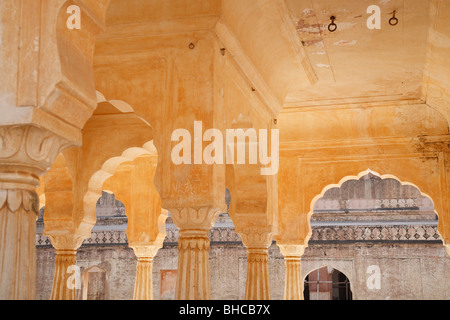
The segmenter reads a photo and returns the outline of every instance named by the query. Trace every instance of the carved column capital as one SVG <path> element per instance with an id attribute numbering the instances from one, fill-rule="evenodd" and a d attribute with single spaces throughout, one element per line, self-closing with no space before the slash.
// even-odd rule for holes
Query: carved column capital
<path id="1" fill-rule="evenodd" d="M 73 144 L 67 140 L 48 130 L 32 125 L 16 125 L 10 126 L 0 127 L 0 168 L 2 172 L 2 176 L 0 183 L 8 188 L 8 183 L 15 183 L 37 187 L 39 184 L 39 176 L 48 171 L 58 155 L 64 148 L 68 147 Z M 31 175 L 24 175 L 17 172 L 22 172 L 31 173 Z"/>
<path id="2" fill-rule="evenodd" d="M 75 233 L 61 234 L 57 235 L 50 233 L 46 233 L 44 230 L 44 235 L 49 238 L 53 246 L 57 252 L 66 252 L 75 251 L 79 249 L 86 238 L 84 235 L 74 234 Z"/>
<path id="3" fill-rule="evenodd" d="M 190 230 L 209 231 L 213 227 L 216 222 L 218 217 L 222 211 L 218 208 L 214 207 L 201 207 L 199 208 L 173 208 L 169 209 L 175 224 L 180 230 L 182 233 L 186 230 Z"/>
<path id="4" fill-rule="evenodd" d="M 270 231 L 268 231 L 264 228 L 253 227 L 249 227 L 239 233 L 241 237 L 242 241 L 244 245 L 248 250 L 257 249 L 263 249 L 267 250 L 271 246 L 273 238 L 273 233 Z"/>
<path id="5" fill-rule="evenodd" d="M 153 259 L 156 255 L 158 252 L 158 250 L 162 248 L 162 243 L 158 244 L 152 245 L 144 245 L 140 246 L 140 245 L 130 246 L 134 251 L 135 254 L 138 259 L 138 260 L 149 259 Z"/>
<path id="6" fill-rule="evenodd" d="M 303 255 L 305 251 L 306 247 L 305 245 L 296 245 L 290 244 L 288 245 L 278 244 L 278 246 L 285 259 L 300 259 Z"/>

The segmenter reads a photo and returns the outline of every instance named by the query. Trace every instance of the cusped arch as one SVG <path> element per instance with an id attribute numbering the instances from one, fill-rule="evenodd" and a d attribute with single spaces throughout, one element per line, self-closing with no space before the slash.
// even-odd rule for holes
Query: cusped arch
<path id="1" fill-rule="evenodd" d="M 422 196 L 428 198 L 433 204 L 434 208 L 434 212 L 439 220 L 439 214 L 436 210 L 435 203 L 431 196 L 423 192 L 420 187 L 419 187 L 413 183 L 403 181 L 394 175 L 390 174 L 385 174 L 383 175 L 371 170 L 372 169 L 368 169 L 362 172 L 355 176 L 347 176 L 343 178 L 336 184 L 330 184 L 323 188 L 321 193 L 313 198 L 310 204 L 310 209 L 307 216 L 308 226 L 309 230 L 308 234 L 306 238 L 306 243 L 308 243 L 312 235 L 311 220 L 314 213 L 314 209 L 316 202 L 325 196 L 326 192 L 332 189 L 337 188 L 341 188 L 346 182 L 354 180 L 359 180 L 366 175 L 371 174 L 380 178 L 383 180 L 389 179 L 393 179 L 399 182 L 403 186 L 411 186 L 415 188 L 419 191 Z M 439 229 L 438 232 L 439 236 L 444 240 L 444 238 Z"/>
<path id="2" fill-rule="evenodd" d="M 152 155 L 157 156 L 157 150 L 152 140 L 146 143 L 141 147 L 136 147 L 130 148 L 124 151 L 121 156 L 111 158 L 104 162 L 101 169 L 94 173 L 91 177 L 88 183 L 88 189 L 83 198 L 83 206 L 86 219 L 95 224 L 96 220 L 96 206 L 98 199 L 102 196 L 103 186 L 106 181 L 111 177 L 112 177 L 119 166 L 124 163 L 133 161 L 137 158 L 144 155 Z"/>

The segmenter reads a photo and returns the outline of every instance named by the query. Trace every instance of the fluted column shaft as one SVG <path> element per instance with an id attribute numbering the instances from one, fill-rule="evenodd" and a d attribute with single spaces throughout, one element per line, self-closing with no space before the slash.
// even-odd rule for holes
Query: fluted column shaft
<path id="1" fill-rule="evenodd" d="M 210 241 L 208 235 L 209 230 L 213 227 L 222 209 L 211 206 L 212 207 L 186 208 L 179 209 L 175 208 L 169 209 L 175 224 L 180 229 L 180 236 L 178 242 L 178 265 L 177 280 L 175 296 L 176 300 L 211 300 L 209 266 L 209 257 Z"/>
<path id="2" fill-rule="evenodd" d="M 209 267 L 209 257 L 210 241 L 206 231 L 182 231 L 180 235 L 178 248 L 179 249 L 177 283 L 175 300 L 211 300 L 210 290 Z"/>
<path id="3" fill-rule="evenodd" d="M 130 243 L 130 245 L 133 249 L 138 259 L 136 271 L 135 287 L 133 299 L 136 300 L 153 300 L 153 280 L 152 276 L 153 266 L 153 260 L 157 253 L 160 248 L 162 247 L 165 236 L 165 234 L 160 234 L 156 241 L 152 242 L 152 244 L 135 243 L 135 242 Z M 165 217 L 163 220 L 165 221 Z"/>
<path id="4" fill-rule="evenodd" d="M 305 249 L 304 245 L 289 244 L 289 245 L 278 244 L 279 248 L 285 259 L 285 265 L 286 269 L 285 278 L 285 287 L 284 300 L 303 300 L 303 281 L 301 275 L 301 258 L 304 253 Z"/>
<path id="5" fill-rule="evenodd" d="M 20 189 L 10 189 L 2 183 L 0 184 L 0 203 L 0 291 L 0 299 L 5 300 L 31 300 L 35 299 L 36 259 L 36 223 L 38 203 L 38 198 L 36 193 L 32 190 Z"/>
<path id="6" fill-rule="evenodd" d="M 57 255 L 55 261 L 55 271 L 53 281 L 52 291 L 51 296 L 51 300 L 76 300 L 76 288 L 75 283 L 69 284 L 69 278 L 75 274 L 72 271 L 68 273 L 70 267 L 76 266 L 76 250 L 57 250 Z"/>
<path id="7" fill-rule="evenodd" d="M 269 260 L 268 249 L 272 242 L 273 236 L 271 232 L 266 230 L 268 228 L 264 227 L 250 227 L 246 229 L 246 232 L 239 232 L 248 253 L 247 260 L 247 276 L 245 298 L 247 300 L 270 300 L 270 282 L 268 262 Z"/>
<path id="8" fill-rule="evenodd" d="M 248 249 L 247 266 L 247 277 L 245 297 L 246 300 L 270 300 L 270 295 L 269 272 L 268 262 L 269 258 L 268 253 L 268 249 Z"/>
<path id="9" fill-rule="evenodd" d="M 139 257 L 137 265 L 135 285 L 134 296 L 133 295 L 134 300 L 153 300 L 153 286 L 152 279 L 153 261 L 153 257 Z"/>
<path id="10" fill-rule="evenodd" d="M 285 260 L 286 271 L 285 282 L 285 287 L 284 300 L 303 300 L 303 294 L 301 274 L 301 257 L 286 257 Z"/>

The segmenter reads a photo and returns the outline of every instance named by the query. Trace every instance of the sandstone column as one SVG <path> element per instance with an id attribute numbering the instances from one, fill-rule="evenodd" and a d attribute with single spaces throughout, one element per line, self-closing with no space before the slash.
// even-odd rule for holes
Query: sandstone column
<path id="1" fill-rule="evenodd" d="M 16 126 L 0 127 L 0 299 L 15 299 L 22 300 L 35 298 L 36 275 L 36 252 L 35 247 L 36 221 L 38 213 L 39 201 L 35 190 L 39 185 L 39 177 L 49 168 L 64 145 L 65 141 L 58 136 L 46 130 L 30 125 L 18 125 Z"/>
<path id="2" fill-rule="evenodd" d="M 241 233 L 242 240 L 247 249 L 248 254 L 247 261 L 247 277 L 245 297 L 246 300 L 270 300 L 270 284 L 268 262 L 269 258 L 268 253 L 268 249 L 271 245 L 273 236 L 272 233 L 262 231 L 252 230 L 248 233 Z"/>
<path id="3" fill-rule="evenodd" d="M 162 242 L 161 245 L 147 246 L 139 246 L 133 247 L 135 253 L 138 259 L 136 275 L 134 295 L 133 298 L 135 300 L 153 300 L 153 286 L 152 281 L 153 259 L 156 255 L 158 251 L 162 246 Z"/>
<path id="4" fill-rule="evenodd" d="M 284 300 L 303 300 L 303 285 L 301 275 L 301 258 L 303 254 L 305 249 L 305 245 L 278 245 L 285 259 L 286 272 L 285 277 L 285 287 Z"/>
<path id="5" fill-rule="evenodd" d="M 57 250 L 57 254 L 55 262 L 55 271 L 54 276 L 51 296 L 51 300 L 76 300 L 76 294 L 75 287 L 69 287 L 68 282 L 70 274 L 68 272 L 69 268 L 76 265 L 76 250 Z"/>
<path id="6" fill-rule="evenodd" d="M 210 241 L 208 235 L 209 230 L 213 227 L 221 211 L 213 207 L 204 207 L 200 208 L 186 208 L 178 210 L 174 209 L 170 210 L 175 224 L 180 229 L 180 237 L 178 243 L 179 256 L 178 257 L 178 266 L 177 283 L 175 297 L 176 300 L 207 300 L 211 299 L 210 290 L 209 265 L 209 257 Z"/>
<path id="7" fill-rule="evenodd" d="M 78 249 L 81 245 L 84 239 L 81 235 L 71 234 L 69 230 L 68 230 L 66 235 L 51 235 L 47 234 L 51 241 L 53 246 L 56 250 L 55 269 L 51 296 L 51 300 L 76 300 L 76 282 L 81 280 L 73 278 L 69 282 L 69 277 L 76 276 L 75 272 L 76 264 L 77 264 L 76 255 Z"/>

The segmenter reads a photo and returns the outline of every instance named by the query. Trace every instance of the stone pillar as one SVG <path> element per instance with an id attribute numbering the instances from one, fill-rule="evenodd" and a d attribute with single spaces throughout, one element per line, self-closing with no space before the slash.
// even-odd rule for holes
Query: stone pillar
<path id="1" fill-rule="evenodd" d="M 270 300 L 270 284 L 268 262 L 269 258 L 268 253 L 268 249 L 272 242 L 273 235 L 269 232 L 250 231 L 249 233 L 241 233 L 242 240 L 247 249 L 248 254 L 247 261 L 247 276 L 245 298 L 247 300 Z"/>
<path id="2" fill-rule="evenodd" d="M 303 281 L 301 275 L 301 258 L 303 254 L 305 249 L 305 245 L 279 245 L 280 250 L 283 255 L 285 259 L 285 264 L 286 268 L 285 275 L 285 287 L 284 300 L 303 300 Z"/>
<path id="3" fill-rule="evenodd" d="M 76 266 L 76 250 L 57 250 L 57 255 L 55 261 L 55 269 L 51 296 L 51 300 L 76 300 L 76 292 L 75 287 L 69 287 L 68 282 L 69 278 L 72 274 L 68 272 L 70 267 Z"/>
<path id="4" fill-rule="evenodd" d="M 30 125 L 19 125 L 15 126 L 0 127 L 0 300 L 22 300 L 35 299 L 36 289 L 36 245 L 35 241 L 36 231 L 36 221 L 38 213 L 39 201 L 35 190 L 39 185 L 39 177 L 47 171 L 62 148 L 64 141 L 56 135 L 46 130 Z"/>
<path id="5" fill-rule="evenodd" d="M 76 254 L 83 241 L 84 237 L 73 234 L 68 230 L 66 235 L 53 235 L 44 231 L 44 235 L 48 236 L 53 246 L 56 250 L 55 268 L 53 282 L 51 297 L 51 300 L 76 300 L 76 282 L 72 281 L 69 282 L 69 278 L 75 275 L 75 270 L 77 262 L 76 258 Z M 80 279 L 73 279 L 76 281 L 80 281 Z"/>
<path id="6" fill-rule="evenodd" d="M 211 300 L 210 287 L 209 264 L 209 257 L 210 241 L 208 233 L 215 223 L 221 211 L 217 208 L 211 207 L 203 207 L 198 209 L 190 208 L 185 208 L 180 210 L 174 209 L 169 210 L 173 218 L 175 225 L 180 229 L 180 236 L 178 244 L 179 255 L 178 258 L 178 268 L 175 300 Z"/>
<path id="7" fill-rule="evenodd" d="M 151 246 L 134 246 L 133 248 L 136 255 L 138 259 L 136 275 L 134 295 L 133 298 L 135 300 L 153 300 L 153 285 L 152 280 L 153 260 L 162 245 L 155 245 Z"/>

